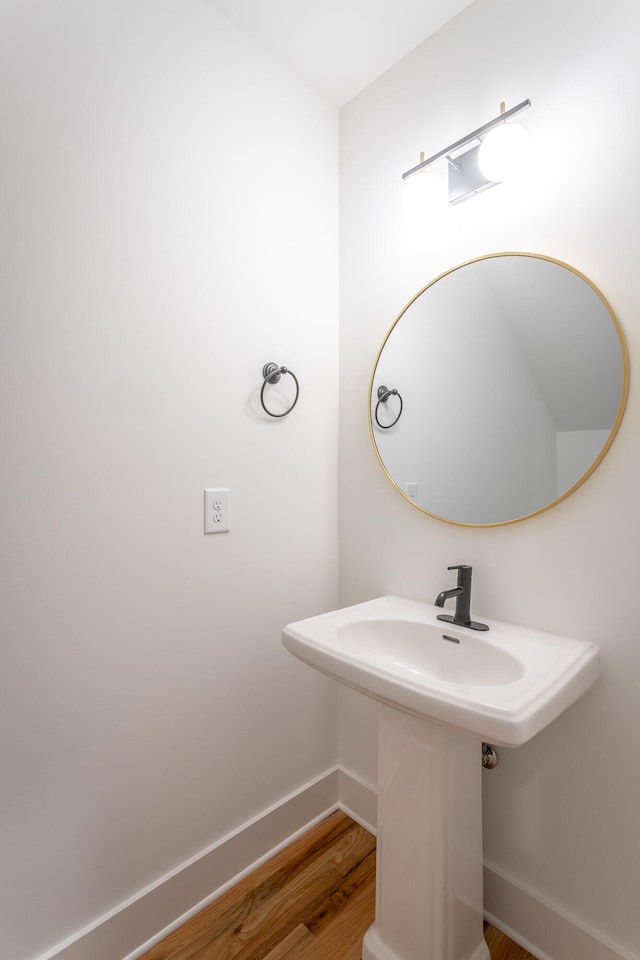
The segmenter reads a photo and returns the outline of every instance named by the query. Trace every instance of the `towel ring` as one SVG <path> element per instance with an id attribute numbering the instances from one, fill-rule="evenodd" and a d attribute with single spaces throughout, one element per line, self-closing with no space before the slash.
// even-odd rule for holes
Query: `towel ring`
<path id="1" fill-rule="evenodd" d="M 402 398 L 397 389 L 390 389 L 383 385 L 381 385 L 377 390 L 378 401 L 375 408 L 374 414 L 376 422 L 381 429 L 389 429 L 397 424 L 403 409 L 403 403 Z M 396 418 L 393 422 L 387 425 L 383 425 L 378 418 L 378 410 L 381 403 L 386 404 L 390 396 L 394 395 L 398 397 L 400 404 L 400 408 Z"/>
<path id="2" fill-rule="evenodd" d="M 299 393 L 299 384 L 298 380 L 291 370 L 284 366 L 279 366 L 272 362 L 264 364 L 262 371 L 263 381 L 260 393 L 260 399 L 262 407 L 267 414 L 274 418 L 282 418 L 289 414 L 293 409 L 298 401 Z M 264 401 L 264 392 L 267 384 L 275 385 L 280 381 L 281 376 L 288 374 L 293 378 L 296 389 L 295 398 L 289 407 L 282 413 L 274 413 L 268 409 Z"/>

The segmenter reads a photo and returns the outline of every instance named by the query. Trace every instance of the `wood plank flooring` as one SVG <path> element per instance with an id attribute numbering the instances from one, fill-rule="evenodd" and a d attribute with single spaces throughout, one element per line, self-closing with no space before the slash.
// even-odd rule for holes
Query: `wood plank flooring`
<path id="1" fill-rule="evenodd" d="M 491 960 L 536 960 L 533 954 L 511 940 L 503 933 L 485 922 L 484 936 L 490 951 Z"/>
<path id="2" fill-rule="evenodd" d="M 361 960 L 361 943 L 366 930 L 374 920 L 375 896 L 375 838 L 339 810 L 317 825 L 146 953 L 140 960 Z M 485 927 L 485 935 L 493 960 L 536 960 L 531 955 L 492 927 Z"/>

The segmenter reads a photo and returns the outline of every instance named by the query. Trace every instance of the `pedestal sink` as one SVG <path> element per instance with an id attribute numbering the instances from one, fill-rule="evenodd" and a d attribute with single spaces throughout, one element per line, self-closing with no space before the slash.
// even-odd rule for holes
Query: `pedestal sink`
<path id="1" fill-rule="evenodd" d="M 376 917 L 363 942 L 363 960 L 489 960 L 482 923 L 481 740 L 507 746 L 521 745 L 543 729 L 588 690 L 599 676 L 599 652 L 592 643 L 488 620 L 487 634 L 439 622 L 435 606 L 399 597 L 388 596 L 293 623 L 283 628 L 283 645 L 303 662 L 380 702 Z"/>

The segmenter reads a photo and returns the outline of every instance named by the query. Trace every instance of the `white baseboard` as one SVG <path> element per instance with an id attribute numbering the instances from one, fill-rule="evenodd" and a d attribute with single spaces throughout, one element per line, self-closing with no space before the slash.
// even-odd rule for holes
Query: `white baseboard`
<path id="1" fill-rule="evenodd" d="M 340 768 L 338 772 L 339 794 L 338 806 L 355 821 L 374 835 L 377 835 L 377 788 L 366 782 L 354 774 L 348 772 Z"/>
<path id="2" fill-rule="evenodd" d="M 36 959 L 45 960 L 135 960 L 163 938 L 222 894 L 229 888 L 334 810 L 340 808 L 369 831 L 376 833 L 376 787 L 336 766 L 203 851 L 111 911 Z M 493 865 L 485 862 L 484 875 L 485 916 L 490 922 L 541 960 L 640 960 L 640 954 L 634 954 L 606 940 L 598 932 L 566 914 Z"/>
<path id="3" fill-rule="evenodd" d="M 484 913 L 488 921 L 540 960 L 636 960 L 640 960 L 640 954 L 632 953 L 607 940 L 599 932 L 561 910 L 496 867 L 484 861 Z"/>
<path id="4" fill-rule="evenodd" d="M 36 960 L 125 960 L 134 960 L 268 859 L 338 807 L 339 791 L 339 770 L 335 767 L 226 836 L 91 924 L 40 956 Z"/>

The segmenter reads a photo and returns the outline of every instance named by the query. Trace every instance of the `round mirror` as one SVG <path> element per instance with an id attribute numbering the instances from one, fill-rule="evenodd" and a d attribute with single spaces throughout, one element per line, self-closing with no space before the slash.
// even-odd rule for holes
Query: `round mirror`
<path id="1" fill-rule="evenodd" d="M 370 383 L 370 431 L 381 465 L 399 491 L 427 514 L 452 523 L 475 526 L 506 524 L 537 514 L 564 499 L 590 475 L 608 450 L 622 418 L 628 389 L 628 355 L 622 330 L 605 297 L 582 273 L 556 259 L 523 253 L 498 253 L 468 261 L 439 276 L 416 294 L 395 320 L 380 349 Z"/>

